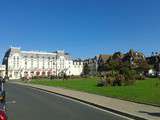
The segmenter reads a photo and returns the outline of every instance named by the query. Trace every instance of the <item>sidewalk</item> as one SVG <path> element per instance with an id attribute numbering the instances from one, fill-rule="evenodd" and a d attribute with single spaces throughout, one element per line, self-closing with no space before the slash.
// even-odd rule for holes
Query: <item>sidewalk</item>
<path id="1" fill-rule="evenodd" d="M 149 120 L 160 120 L 160 107 L 157 107 L 148 105 L 140 104 L 132 102 L 121 100 L 113 98 L 106 97 L 98 95 L 86 93 L 84 92 L 75 91 L 67 89 L 57 87 L 53 87 L 41 85 L 30 84 L 26 83 L 17 82 L 13 82 L 11 83 L 17 84 L 24 85 L 36 88 L 50 92 L 65 96 L 71 98 L 96 106 L 110 111 L 113 112 L 126 116 L 131 117 L 137 119 L 143 118 Z"/>

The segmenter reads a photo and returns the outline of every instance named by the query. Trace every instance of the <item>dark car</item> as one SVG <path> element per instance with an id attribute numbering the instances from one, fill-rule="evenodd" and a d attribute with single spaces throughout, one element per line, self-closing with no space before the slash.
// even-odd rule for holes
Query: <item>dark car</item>
<path id="1" fill-rule="evenodd" d="M 5 102 L 5 95 L 4 84 L 5 80 L 1 77 L 0 78 L 0 102 L 3 103 Z"/>

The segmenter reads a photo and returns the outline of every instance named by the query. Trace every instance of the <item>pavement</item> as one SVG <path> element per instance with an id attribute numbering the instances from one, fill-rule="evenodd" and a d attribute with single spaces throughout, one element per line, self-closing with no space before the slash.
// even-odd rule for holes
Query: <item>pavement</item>
<path id="1" fill-rule="evenodd" d="M 17 82 L 12 82 L 12 83 L 21 85 L 30 86 L 30 87 L 46 91 L 56 94 L 74 99 L 91 105 L 95 106 L 99 108 L 113 112 L 121 115 L 129 117 L 135 119 L 144 120 L 142 119 L 153 120 L 160 120 L 160 107 L 153 106 L 149 105 L 141 104 L 128 101 L 121 100 L 113 98 L 106 97 L 98 95 L 92 94 L 87 93 L 78 91 L 71 90 L 57 87 L 46 86 L 42 85 L 38 85 L 25 83 Z"/>
<path id="2" fill-rule="evenodd" d="M 7 83 L 5 85 L 7 101 L 7 107 L 6 105 L 7 110 L 8 120 L 127 120 L 126 118 L 116 115 L 112 113 L 95 108 L 79 102 L 74 100 L 71 100 L 67 98 L 51 93 L 50 93 L 37 89 L 27 86 L 17 84 Z"/>

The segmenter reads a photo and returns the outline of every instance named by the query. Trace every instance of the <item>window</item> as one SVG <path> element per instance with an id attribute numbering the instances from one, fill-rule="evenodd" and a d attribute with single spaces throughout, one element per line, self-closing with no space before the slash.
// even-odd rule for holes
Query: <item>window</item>
<path id="1" fill-rule="evenodd" d="M 31 68 L 33 68 L 33 56 L 31 56 Z"/>
<path id="2" fill-rule="evenodd" d="M 48 68 L 50 68 L 50 57 L 48 57 Z"/>
<path id="3" fill-rule="evenodd" d="M 24 57 L 25 61 L 25 69 L 27 69 L 27 56 Z"/>
<path id="4" fill-rule="evenodd" d="M 15 67 L 16 63 L 16 57 L 14 55 L 13 60 L 13 67 Z"/>
<path id="5" fill-rule="evenodd" d="M 43 70 L 44 68 L 44 60 L 45 58 L 43 56 Z"/>
<path id="6" fill-rule="evenodd" d="M 39 55 L 37 58 L 37 68 L 39 68 Z"/>
<path id="7" fill-rule="evenodd" d="M 17 57 L 17 67 L 19 67 L 19 57 Z"/>

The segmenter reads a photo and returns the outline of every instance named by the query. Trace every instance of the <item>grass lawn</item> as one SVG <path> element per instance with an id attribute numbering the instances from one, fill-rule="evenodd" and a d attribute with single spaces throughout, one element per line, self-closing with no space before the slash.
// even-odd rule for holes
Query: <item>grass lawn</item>
<path id="1" fill-rule="evenodd" d="M 55 86 L 62 87 L 75 90 L 89 92 L 87 93 L 92 93 L 100 95 L 113 97 L 122 99 L 127 100 L 143 103 L 152 104 L 160 106 L 160 80 L 156 78 L 148 78 L 147 80 L 137 81 L 136 82 L 134 85 L 128 86 L 120 86 L 112 87 L 98 87 L 96 86 L 97 82 L 97 79 L 95 78 L 78 78 L 80 79 L 66 80 L 65 81 L 59 80 L 46 80 L 48 79 L 40 80 L 32 80 L 31 83 L 36 84 L 46 85 L 51 86 Z"/>

